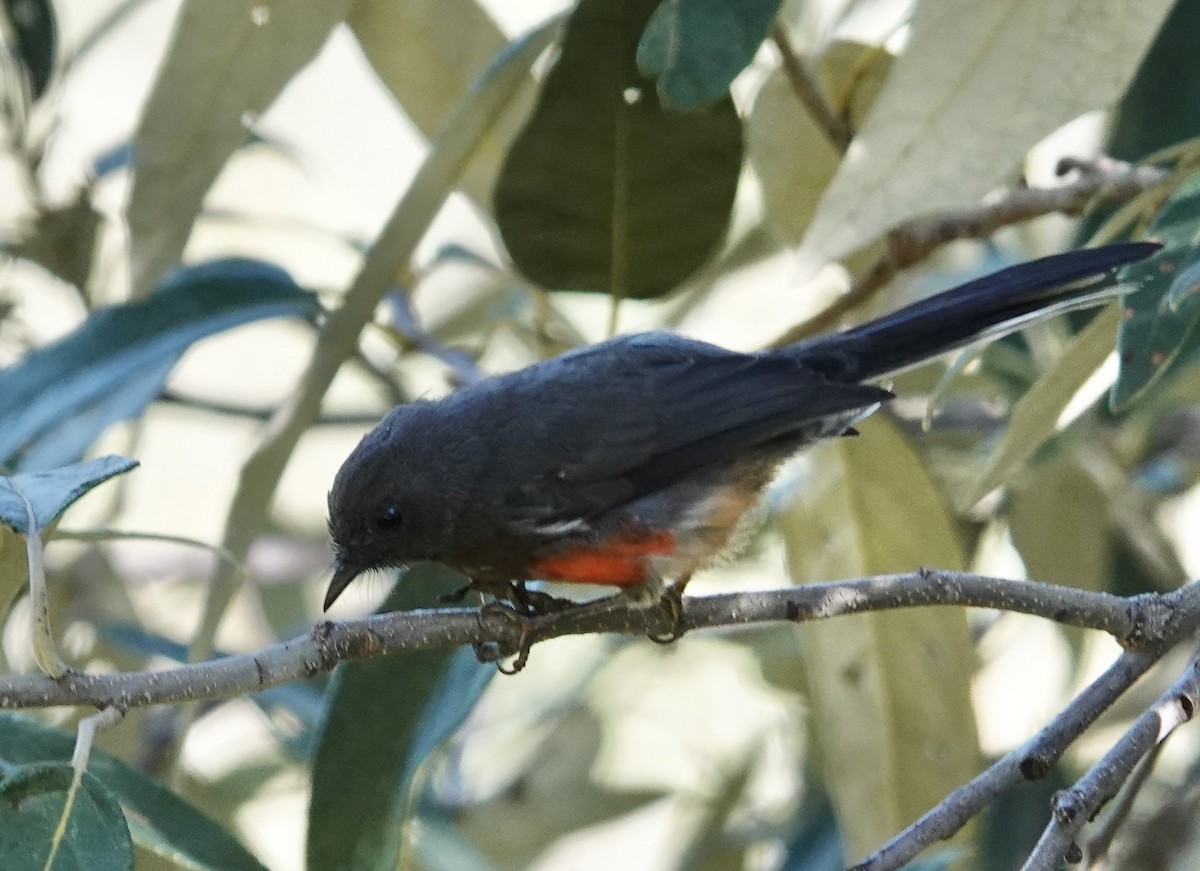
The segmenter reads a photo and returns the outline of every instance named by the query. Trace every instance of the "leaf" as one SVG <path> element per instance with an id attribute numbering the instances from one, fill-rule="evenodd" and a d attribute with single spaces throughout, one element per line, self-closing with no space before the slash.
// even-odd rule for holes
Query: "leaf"
<path id="1" fill-rule="evenodd" d="M 1098 591 L 1107 589 L 1110 558 L 1108 496 L 1076 456 L 1065 455 L 1038 467 L 1012 491 L 1007 515 L 1012 539 L 1031 577 L 1039 581 Z"/>
<path id="2" fill-rule="evenodd" d="M 248 138 L 248 125 L 271 104 L 287 82 L 315 56 L 334 27 L 344 19 L 351 0 L 277 0 L 269 4 L 256 0 L 231 0 L 215 4 L 201 0 L 188 0 L 180 11 L 169 48 L 142 113 L 135 139 L 134 176 L 127 209 L 133 298 L 144 297 L 165 272 L 177 264 L 207 191 L 230 155 Z"/>
<path id="3" fill-rule="evenodd" d="M 843 857 L 843 846 L 834 811 L 821 785 L 817 783 L 811 794 L 807 783 L 798 822 L 787 836 L 785 855 L 779 867 L 780 871 L 843 871 L 846 864 Z"/>
<path id="4" fill-rule="evenodd" d="M 1188 69 L 1195 56 L 1196 35 L 1200 30 L 1200 4 L 1192 0 L 1184 0 L 1174 4 L 1127 90 L 1109 120 L 1107 140 L 1102 152 L 1121 160 L 1135 162 L 1155 151 L 1200 135 L 1200 117 L 1194 109 L 1200 99 L 1200 76 L 1180 75 L 1181 70 Z"/>
<path id="5" fill-rule="evenodd" d="M 50 0 L 4 0 L 4 8 L 15 45 L 10 45 L 8 50 L 13 51 L 25 74 L 33 101 L 37 101 L 45 92 L 53 73 L 58 44 L 58 28 Z"/>
<path id="6" fill-rule="evenodd" d="M 647 78 L 657 78 L 657 89 L 663 107 L 674 110 L 693 111 L 707 107 L 726 95 L 734 79 L 752 60 L 769 31 L 783 0 L 663 0 L 651 17 L 637 48 L 638 67 Z"/>
<path id="7" fill-rule="evenodd" d="M 963 609 L 921 608 L 812 622 L 803 626 L 804 664 L 809 682 L 812 717 L 823 768 L 849 858 L 861 857 L 887 840 L 977 771 L 979 752 L 969 691 L 974 655 Z M 924 566 L 959 570 L 965 562 L 953 520 L 917 454 L 895 424 L 881 414 L 861 425 L 862 435 L 819 444 L 809 454 L 811 473 L 799 497 L 780 519 L 791 577 L 801 583 L 911 570 Z"/>
<path id="8" fill-rule="evenodd" d="M 809 226 L 822 195 L 843 159 L 824 131 L 803 106 L 781 69 L 773 72 L 757 94 L 747 126 L 747 153 L 761 184 L 765 217 L 773 233 L 784 243 L 798 245 Z M 853 126 L 866 114 L 884 84 L 894 57 L 881 47 L 852 42 L 834 42 L 821 54 L 819 69 L 823 92 L 838 117 L 849 117 Z"/>
<path id="9" fill-rule="evenodd" d="M 503 33 L 476 0 L 360 0 L 352 6 L 346 21 L 380 80 L 389 89 L 405 113 L 428 138 L 438 132 L 475 82 L 508 43 Z M 492 128 L 480 143 L 461 180 L 462 187 L 480 204 L 490 205 L 492 188 L 508 147 L 532 107 L 536 85 L 530 75 L 522 88 L 511 98 Z"/>
<path id="10" fill-rule="evenodd" d="M 147 368 L 144 372 L 136 373 L 123 381 L 119 391 L 101 398 L 39 434 L 36 441 L 20 456 L 19 467 L 29 469 L 45 469 L 71 463 L 83 456 L 99 434 L 112 423 L 134 417 L 160 395 L 166 380 L 177 361 L 174 357 Z"/>
<path id="11" fill-rule="evenodd" d="M 62 204 L 38 206 L 33 222 L 14 239 L 2 247 L 13 255 L 33 261 L 75 288 L 85 288 L 91 272 L 101 215 L 93 205 L 90 190 L 82 186 L 72 200 Z"/>
<path id="12" fill-rule="evenodd" d="M 81 463 L 45 471 L 21 473 L 8 477 L 0 476 L 0 521 L 19 533 L 25 534 L 29 532 L 27 513 L 21 493 L 30 501 L 39 530 L 46 528 L 68 507 L 97 485 L 115 476 L 129 471 L 139 465 L 136 460 L 118 456 L 105 456 Z"/>
<path id="13" fill-rule="evenodd" d="M 98 749 L 93 749 L 88 762 L 88 774 L 118 800 L 127 817 L 133 820 L 131 830 L 135 843 L 161 853 L 165 842 L 183 864 L 218 871 L 265 871 L 262 865 L 228 832 L 142 772 Z M 75 736 L 46 726 L 28 717 L 0 712 L 0 759 L 9 764 L 20 765 L 37 762 L 70 760 L 74 748 Z M 0 823 L 0 838 L 8 832 L 9 826 Z M 83 865 L 88 871 L 97 866 Z M 65 769 L 69 777 L 70 766 L 66 764 Z M 152 833 L 153 839 L 147 840 L 148 833 Z M 7 870 L 10 866 L 0 863 Z"/>
<path id="14" fill-rule="evenodd" d="M 302 290 L 283 269 L 256 260 L 228 259 L 182 268 L 169 275 L 154 295 L 144 301 L 98 310 L 75 332 L 26 356 L 20 363 L 0 371 L 0 418 L 6 422 L 0 433 L 0 460 L 25 467 L 21 452 L 35 449 L 34 441 L 43 436 L 62 439 L 57 450 L 35 453 L 40 462 L 55 465 L 78 458 L 79 447 L 88 445 L 110 422 L 137 415 L 157 392 L 151 389 L 155 377 L 163 377 L 183 352 L 198 339 L 254 320 L 285 315 L 312 317 L 319 308 L 315 295 Z"/>
<path id="15" fill-rule="evenodd" d="M 1120 313 L 1119 307 L 1110 305 L 1099 313 L 1085 329 L 1074 338 L 1068 348 L 1056 362 L 1014 406 L 1009 422 L 995 447 L 990 450 L 984 469 L 959 501 L 960 507 L 969 507 L 1007 480 L 1015 467 L 1029 458 L 1042 443 L 1056 432 L 1059 420 L 1072 399 L 1112 352 L 1112 335 L 1118 324 Z"/>
<path id="16" fill-rule="evenodd" d="M 73 777 L 70 763 L 39 763 L 18 766 L 8 771 L 0 781 L 0 866 L 9 871 L 43 871 Z M 129 831 L 120 805 L 100 780 L 86 772 L 72 806 L 66 829 L 54 857 L 54 871 L 133 871 L 133 849 Z"/>
<path id="17" fill-rule="evenodd" d="M 1200 260 L 1200 173 L 1187 180 L 1167 203 L 1150 227 L 1149 233 L 1165 247 L 1154 258 L 1123 269 L 1122 280 L 1139 282 L 1142 289 L 1123 298 L 1125 310 L 1117 336 L 1117 346 L 1121 364 L 1120 371 L 1109 397 L 1110 409 L 1122 410 L 1141 397 L 1169 371 L 1176 360 L 1196 348 L 1195 329 L 1200 319 L 1200 295 L 1194 292 L 1197 277 L 1196 265 Z"/>
<path id="18" fill-rule="evenodd" d="M 804 245 L 822 258 L 838 258 L 867 243 L 904 220 L 970 204 L 1011 176 L 1030 146 L 1086 111 L 1110 106 L 1123 92 L 1172 3 L 1168 0 L 1146 0 L 1133 16 L 1122 4 L 1095 4 L 1086 0 L 923 0 L 916 8 L 909 44 L 821 203 Z"/>
<path id="19" fill-rule="evenodd" d="M 494 665 L 479 662 L 471 649 L 461 648 L 452 655 L 441 677 L 427 701 L 414 731 L 407 755 L 405 769 L 405 782 L 411 784 L 416 776 L 418 768 L 453 735 L 471 712 L 496 673 Z"/>
<path id="20" fill-rule="evenodd" d="M 447 650 L 421 650 L 386 658 L 343 664 L 334 675 L 330 691 L 331 700 L 313 766 L 307 849 L 307 871 L 353 867 L 362 871 L 395 868 L 404 833 L 410 786 L 417 767 L 457 726 L 474 705 L 495 668 L 474 663 L 468 668 L 461 653 Z M 437 565 L 419 565 L 403 573 L 381 611 L 408 610 L 435 602 L 439 594 L 449 592 L 465 583 L 462 577 Z"/>
<path id="21" fill-rule="evenodd" d="M 495 189 L 495 213 L 501 235 L 518 270 L 545 288 L 610 293 L 617 297 L 651 298 L 668 293 L 703 264 L 721 243 L 728 224 L 742 159 L 741 124 L 732 102 L 726 97 L 702 113 L 668 113 L 636 68 L 635 48 L 655 0 L 582 0 L 568 21 L 559 58 L 546 79 L 534 113 L 509 152 Z"/>

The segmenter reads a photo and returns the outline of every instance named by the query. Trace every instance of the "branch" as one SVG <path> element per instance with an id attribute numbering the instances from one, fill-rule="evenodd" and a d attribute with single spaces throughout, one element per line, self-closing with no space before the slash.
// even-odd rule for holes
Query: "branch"
<path id="1" fill-rule="evenodd" d="M 1036 780 L 1044 777 L 1070 745 L 1117 699 L 1159 660 L 1161 652 L 1126 651 L 1094 682 L 1081 693 L 1027 744 L 1003 756 L 983 772 L 951 793 L 937 805 L 862 862 L 852 867 L 849 871 L 898 871 L 925 849 L 939 841 L 949 839 L 1008 788 L 1024 780 Z"/>
<path id="2" fill-rule="evenodd" d="M 897 871 L 932 844 L 951 837 L 1006 789 L 1024 780 L 1037 780 L 1045 777 L 1072 743 L 1117 699 L 1160 659 L 1163 654 L 1200 625 L 1200 585 L 1190 584 L 1166 595 L 1152 594 L 1127 600 L 1137 610 L 1148 605 L 1153 611 L 1164 607 L 1167 613 L 1146 622 L 1163 627 L 1160 634 L 1143 638 L 1145 643 L 1135 649 L 1132 645 L 1104 673 L 1085 689 L 1028 743 L 1004 756 L 975 778 L 957 789 L 868 858 L 853 867 L 850 871 Z"/>
<path id="3" fill-rule="evenodd" d="M 379 614 L 356 620 L 318 623 L 310 633 L 254 652 L 160 671 L 102 674 L 69 672 L 57 680 L 38 675 L 0 675 L 0 709 L 86 704 L 120 709 L 240 695 L 332 670 L 339 662 L 374 657 L 400 651 L 468 644 L 497 657 L 515 653 L 522 643 L 520 621 L 463 607 Z M 1127 598 L 1052 585 L 957 573 L 923 571 L 773 590 L 685 598 L 682 623 L 685 630 L 778 621 L 803 622 L 862 612 L 932 605 L 973 606 L 1018 611 L 1068 624 L 1109 632 L 1123 644 L 1144 652 L 1125 654 L 1119 662 L 1136 661 L 1149 667 L 1191 621 L 1185 619 L 1194 600 L 1153 594 Z M 532 619 L 528 627 L 535 641 L 563 635 L 607 632 L 662 635 L 673 628 L 670 616 L 660 609 L 643 607 L 629 599 L 610 609 L 568 609 Z"/>
<path id="4" fill-rule="evenodd" d="M 1082 175 L 1075 181 L 1051 188 L 1022 188 L 995 202 L 982 203 L 963 209 L 911 220 L 893 229 L 887 236 L 887 250 L 847 292 L 828 307 L 809 319 L 789 329 L 772 342 L 773 348 L 791 344 L 834 327 L 844 316 L 870 300 L 898 273 L 923 261 L 948 242 L 970 238 L 986 238 L 1004 227 L 1049 214 L 1079 215 L 1096 204 L 1126 200 L 1164 181 L 1170 174 L 1165 170 L 1149 166 L 1135 166 L 1111 160 L 1103 160 L 1092 163 L 1064 162 L 1063 169 L 1078 169 Z"/>
<path id="5" fill-rule="evenodd" d="M 771 38 L 780 54 L 781 68 L 793 91 L 834 148 L 842 154 L 846 153 L 854 133 L 845 121 L 837 116 L 821 91 L 819 84 L 813 76 L 804 60 L 796 54 L 782 25 L 776 23 L 772 29 Z"/>
<path id="6" fill-rule="evenodd" d="M 1080 831 L 1108 800 L 1115 796 L 1139 762 L 1180 725 L 1193 717 L 1200 699 L 1200 660 L 1194 659 L 1185 672 L 1154 704 L 1140 715 L 1122 737 L 1071 789 L 1057 792 L 1051 802 L 1053 812 L 1051 820 L 1023 867 L 1023 871 L 1055 871 L 1064 859 L 1075 861 L 1082 857 L 1076 839 Z"/>

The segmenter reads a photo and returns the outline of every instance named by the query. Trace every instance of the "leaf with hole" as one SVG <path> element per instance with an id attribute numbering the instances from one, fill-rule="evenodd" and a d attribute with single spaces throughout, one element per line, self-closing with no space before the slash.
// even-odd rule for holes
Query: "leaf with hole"
<path id="1" fill-rule="evenodd" d="M 1165 246 L 1154 258 L 1126 267 L 1121 274 L 1122 280 L 1141 284 L 1141 291 L 1124 297 L 1124 315 L 1118 332 L 1117 345 L 1121 364 L 1119 376 L 1110 393 L 1110 407 L 1116 410 L 1124 409 L 1159 381 L 1180 357 L 1194 354 L 1199 347 L 1194 330 L 1200 319 L 1200 294 L 1196 294 L 1197 266 L 1200 261 L 1200 176 L 1200 172 L 1185 182 L 1161 211 L 1150 228 L 1149 234 Z"/>

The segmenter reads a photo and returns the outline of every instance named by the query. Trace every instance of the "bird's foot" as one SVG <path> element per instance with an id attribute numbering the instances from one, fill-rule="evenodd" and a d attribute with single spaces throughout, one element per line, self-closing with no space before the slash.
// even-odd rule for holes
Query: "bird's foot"
<path id="1" fill-rule="evenodd" d="M 527 663 L 531 647 L 537 638 L 532 615 L 522 612 L 517 605 L 499 601 L 494 601 L 485 604 L 480 608 L 477 617 L 480 628 L 485 631 L 490 631 L 488 624 L 489 619 L 498 619 L 516 628 L 517 641 L 514 650 L 498 642 L 491 641 L 476 643 L 473 647 L 477 660 L 481 662 L 494 662 L 500 673 L 508 675 L 515 674 L 523 669 Z M 508 655 L 514 655 L 513 661 L 506 666 L 501 660 Z"/>
<path id="2" fill-rule="evenodd" d="M 671 628 L 665 634 L 648 634 L 648 638 L 656 644 L 670 644 L 679 640 L 687 632 L 683 619 L 683 591 L 686 584 L 686 580 L 667 585 L 663 590 L 653 606 L 666 612 L 671 622 Z"/>
<path id="3" fill-rule="evenodd" d="M 514 674 L 522 670 L 527 662 L 532 645 L 537 639 L 536 621 L 541 618 L 579 608 L 578 603 L 526 588 L 524 581 L 510 581 L 500 589 L 490 586 L 481 589 L 496 597 L 494 601 L 484 604 L 478 613 L 481 628 L 489 616 L 496 617 L 516 626 L 518 639 L 514 659 L 507 667 L 499 662 L 504 654 L 496 644 L 480 644 L 475 646 L 476 657 L 482 661 L 497 662 L 498 671 L 505 674 Z"/>

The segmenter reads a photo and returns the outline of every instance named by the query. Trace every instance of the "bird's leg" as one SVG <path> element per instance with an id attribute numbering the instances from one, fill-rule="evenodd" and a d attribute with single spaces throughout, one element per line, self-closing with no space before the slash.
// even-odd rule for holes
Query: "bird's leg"
<path id="1" fill-rule="evenodd" d="M 528 589 L 524 581 L 514 581 L 510 583 L 508 598 L 520 613 L 528 617 L 537 617 L 555 613 L 559 613 L 577 607 L 578 603 L 551 595 L 540 591 Z"/>
<path id="2" fill-rule="evenodd" d="M 582 620 L 592 620 L 602 615 L 621 612 L 635 611 L 642 612 L 655 609 L 664 609 L 671 620 L 671 628 L 666 635 L 647 635 L 652 641 L 665 644 L 678 640 L 686 631 L 682 624 L 683 618 L 681 599 L 683 590 L 690 578 L 690 574 L 669 584 L 656 574 L 651 574 L 645 582 L 638 585 L 624 588 L 619 593 L 583 603 L 575 603 L 554 613 L 549 622 L 559 629 Z"/>

